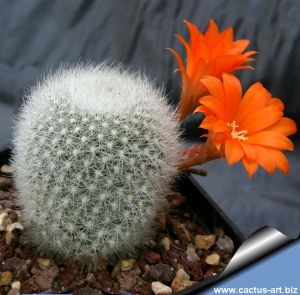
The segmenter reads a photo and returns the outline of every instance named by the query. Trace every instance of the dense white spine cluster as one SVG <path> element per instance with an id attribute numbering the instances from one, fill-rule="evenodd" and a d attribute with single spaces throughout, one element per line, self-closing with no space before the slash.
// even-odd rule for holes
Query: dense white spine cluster
<path id="1" fill-rule="evenodd" d="M 115 68 L 109 68 L 105 66 L 78 66 L 73 68 L 62 69 L 46 79 L 33 89 L 22 109 L 15 131 L 15 145 L 13 162 L 19 203 L 23 207 L 25 220 L 31 240 L 42 249 L 51 250 L 56 253 L 84 260 L 111 256 L 132 250 L 142 242 L 144 236 L 151 230 L 154 219 L 162 204 L 177 171 L 179 140 L 178 126 L 173 114 L 161 92 L 155 89 L 149 81 L 139 75 L 133 75 Z"/>

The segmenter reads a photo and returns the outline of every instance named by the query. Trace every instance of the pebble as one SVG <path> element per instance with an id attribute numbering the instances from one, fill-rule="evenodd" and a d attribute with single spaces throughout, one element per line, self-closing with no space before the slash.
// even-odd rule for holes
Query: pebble
<path id="1" fill-rule="evenodd" d="M 159 227 L 161 230 L 165 230 L 166 228 L 166 213 L 162 211 L 162 213 L 161 211 L 158 215 Z"/>
<path id="2" fill-rule="evenodd" d="M 21 286 L 21 285 L 20 281 L 14 281 L 11 286 L 12 288 L 13 289 L 20 290 Z"/>
<path id="3" fill-rule="evenodd" d="M 203 265 L 200 263 L 195 263 L 192 267 L 191 272 L 190 272 L 192 280 L 196 281 L 200 281 L 203 280 Z"/>
<path id="4" fill-rule="evenodd" d="M 16 239 L 16 237 L 14 233 L 10 231 L 7 231 L 5 235 L 5 241 L 7 245 L 9 245 L 13 242 L 12 241 Z"/>
<path id="5" fill-rule="evenodd" d="M 215 243 L 216 239 L 215 235 L 196 235 L 195 238 L 195 244 L 198 249 L 202 249 L 207 250 L 212 247 Z"/>
<path id="6" fill-rule="evenodd" d="M 152 251 L 150 252 L 145 253 L 145 258 L 148 263 L 153 264 L 158 263 L 160 261 L 161 257 L 162 256 L 158 253 Z"/>
<path id="7" fill-rule="evenodd" d="M 172 289 L 168 286 L 167 286 L 162 283 L 158 281 L 155 281 L 151 283 L 151 288 L 154 294 L 172 294 Z"/>
<path id="8" fill-rule="evenodd" d="M 5 164 L 1 166 L 1 173 L 6 174 L 12 174 L 13 172 L 12 166 Z"/>
<path id="9" fill-rule="evenodd" d="M 20 295 L 20 290 L 13 288 L 11 288 L 7 294 L 8 295 Z"/>
<path id="10" fill-rule="evenodd" d="M 185 271 L 183 268 L 181 268 L 177 270 L 176 274 L 176 278 L 180 278 L 184 280 L 189 280 L 190 278 L 190 277 Z"/>
<path id="11" fill-rule="evenodd" d="M 205 262 L 210 265 L 219 265 L 220 263 L 220 255 L 216 253 L 213 253 L 206 257 Z"/>
<path id="12" fill-rule="evenodd" d="M 129 272 L 124 272 L 120 273 L 117 275 L 117 279 L 120 285 L 120 289 L 124 291 L 129 291 L 135 286 L 137 282 L 137 278 L 135 273 L 131 271 Z"/>
<path id="13" fill-rule="evenodd" d="M 0 215 L 0 226 L 1 226 L 6 229 L 7 226 L 11 221 L 7 212 L 2 212 Z"/>
<path id="14" fill-rule="evenodd" d="M 210 269 L 205 273 L 205 276 L 204 274 L 203 279 L 208 279 L 217 275 L 217 274 L 214 270 Z"/>
<path id="15" fill-rule="evenodd" d="M 227 253 L 232 253 L 234 250 L 234 244 L 231 238 L 230 238 L 226 235 L 221 235 L 218 239 L 216 243 L 217 248 L 222 251 L 229 252 Z"/>
<path id="16" fill-rule="evenodd" d="M 173 207 L 178 207 L 182 205 L 186 201 L 186 197 L 185 197 L 179 193 L 175 193 L 167 197 L 169 204 Z"/>
<path id="17" fill-rule="evenodd" d="M 12 179 L 10 178 L 1 176 L 0 179 L 0 189 L 4 189 L 3 190 L 12 186 Z"/>
<path id="18" fill-rule="evenodd" d="M 168 265 L 163 263 L 159 263 L 157 264 L 148 266 L 147 271 L 147 276 L 149 276 L 152 280 L 156 281 L 160 281 L 164 283 L 168 283 L 171 282 L 174 276 L 174 272 L 172 268 Z"/>
<path id="19" fill-rule="evenodd" d="M 150 240 L 147 244 L 149 247 L 154 248 L 157 244 L 154 240 Z"/>
<path id="20" fill-rule="evenodd" d="M 96 277 L 95 277 L 94 273 L 88 273 L 86 277 L 86 281 L 90 284 L 92 284 L 96 281 Z"/>
<path id="21" fill-rule="evenodd" d="M 15 230 L 15 229 L 19 229 L 19 230 L 23 231 L 24 229 L 23 225 L 19 222 L 15 222 L 13 223 L 8 225 L 6 229 L 8 232 L 11 232 Z"/>
<path id="22" fill-rule="evenodd" d="M 192 281 L 191 282 L 190 277 L 183 268 L 181 268 L 177 270 L 176 275 L 172 282 L 171 287 L 174 293 L 178 292 L 184 289 L 197 283 L 198 282 Z"/>
<path id="23" fill-rule="evenodd" d="M 22 268 L 25 263 L 25 261 L 17 257 L 10 257 L 12 258 L 8 258 L 5 262 L 4 260 L 3 265 L 2 263 L 4 269 L 7 270 L 14 271 L 14 270 Z"/>
<path id="24" fill-rule="evenodd" d="M 189 244 L 186 251 L 187 259 L 189 262 L 193 262 L 193 263 L 201 261 L 200 260 L 200 258 L 196 252 L 193 244 Z"/>
<path id="25" fill-rule="evenodd" d="M 50 266 L 51 262 L 49 259 L 42 258 L 38 258 L 37 261 L 38 266 L 42 269 L 45 269 Z"/>
<path id="26" fill-rule="evenodd" d="M 13 275 L 12 277 L 12 272 L 8 271 L 4 271 L 6 272 L 2 272 L 0 278 L 0 286 L 7 286 L 11 284 L 12 279 Z"/>
<path id="27" fill-rule="evenodd" d="M 197 283 L 196 281 L 193 281 L 179 277 L 175 277 L 173 281 L 172 282 L 171 287 L 174 293 L 178 292 Z"/>
<path id="28" fill-rule="evenodd" d="M 170 250 L 171 242 L 169 238 L 168 237 L 164 237 L 160 242 L 160 243 L 163 247 L 165 250 L 165 251 L 169 251 Z"/>
<path id="29" fill-rule="evenodd" d="M 132 269 L 135 262 L 135 260 L 133 259 L 125 259 L 127 260 L 122 260 L 120 263 L 121 272 L 122 271 L 128 271 Z"/>
<path id="30" fill-rule="evenodd" d="M 35 281 L 37 285 L 41 288 L 41 291 L 47 290 L 47 289 L 51 288 L 52 283 L 59 271 L 57 267 L 58 266 L 53 265 L 43 270 L 37 270 L 37 272 L 35 274 Z"/>

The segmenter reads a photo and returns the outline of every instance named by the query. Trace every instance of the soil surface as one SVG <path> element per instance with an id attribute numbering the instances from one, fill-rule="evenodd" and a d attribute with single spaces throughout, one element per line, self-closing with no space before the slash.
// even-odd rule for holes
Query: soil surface
<path id="1" fill-rule="evenodd" d="M 138 257 L 130 257 L 113 263 L 109 261 L 99 261 L 97 270 L 92 272 L 73 261 L 54 260 L 50 257 L 43 256 L 33 251 L 26 239 L 26 229 L 22 221 L 21 208 L 15 205 L 16 193 L 12 178 L 12 172 L 10 166 L 2 165 L 0 175 L 0 294 L 16 295 L 22 293 L 61 293 L 83 295 L 117 294 L 122 295 L 139 294 L 143 295 L 160 294 L 173 294 L 218 274 L 223 271 L 233 255 L 234 247 L 232 240 L 218 228 L 218 232 L 212 232 L 204 225 L 199 216 L 195 214 L 183 195 L 178 193 L 168 196 L 169 209 L 168 213 L 161 213 L 158 217 L 159 229 L 156 236 L 151 240 L 145 241 Z"/>

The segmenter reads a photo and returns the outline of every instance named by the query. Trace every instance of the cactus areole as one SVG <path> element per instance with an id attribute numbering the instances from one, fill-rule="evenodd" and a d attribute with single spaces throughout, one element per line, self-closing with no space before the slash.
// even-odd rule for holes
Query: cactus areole
<path id="1" fill-rule="evenodd" d="M 71 68 L 63 68 L 41 81 L 26 98 L 16 125 L 15 134 L 13 163 L 19 203 L 23 209 L 28 234 L 31 242 L 43 250 L 85 261 L 107 258 L 133 251 L 144 240 L 146 235 L 151 232 L 155 218 L 162 206 L 177 172 L 179 141 L 178 124 L 164 96 L 145 78 L 137 74 L 130 74 L 117 68 L 110 68 L 106 66 L 78 66 Z"/>

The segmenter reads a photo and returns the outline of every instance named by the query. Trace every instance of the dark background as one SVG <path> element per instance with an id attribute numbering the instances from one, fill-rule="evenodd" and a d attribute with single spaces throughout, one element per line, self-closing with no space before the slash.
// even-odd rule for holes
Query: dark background
<path id="1" fill-rule="evenodd" d="M 12 122 L 25 92 L 44 74 L 58 67 L 61 63 L 92 62 L 98 63 L 104 61 L 120 63 L 132 70 L 141 70 L 151 77 L 159 87 L 164 87 L 176 106 L 180 90 L 179 75 L 172 75 L 177 65 L 174 58 L 164 48 L 171 47 L 183 54 L 183 48 L 173 36 L 177 32 L 187 38 L 188 34 L 182 20 L 187 19 L 196 24 L 202 31 L 206 29 L 209 19 L 213 18 L 222 29 L 233 25 L 236 38 L 246 38 L 251 40 L 250 48 L 259 51 L 253 64 L 257 70 L 240 71 L 238 75 L 242 78 L 244 89 L 257 80 L 261 81 L 275 96 L 283 99 L 286 104 L 286 113 L 299 123 L 300 111 L 300 0 L 250 0 L 119 0 L 29 0 L 25 1 L 13 0 L 0 0 L 0 149 L 10 144 Z M 264 225 L 272 226 L 295 238 L 300 230 L 300 155 L 297 151 L 290 155 L 292 169 L 288 177 L 277 172 L 273 177 L 261 171 L 250 182 L 240 164 L 228 168 L 224 160 L 220 160 L 207 164 L 209 176 L 198 180 L 247 236 Z M 185 125 L 190 132 L 195 129 L 196 118 L 190 118 Z"/>

